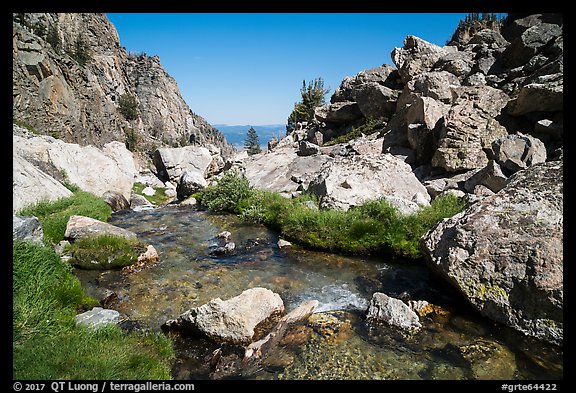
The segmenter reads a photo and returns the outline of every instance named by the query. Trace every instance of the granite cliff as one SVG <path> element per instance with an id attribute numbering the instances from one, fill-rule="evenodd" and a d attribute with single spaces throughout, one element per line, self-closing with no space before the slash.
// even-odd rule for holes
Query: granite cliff
<path id="1" fill-rule="evenodd" d="M 193 144 L 204 146 L 210 144 L 220 149 L 223 157 L 229 156 L 234 150 L 221 133 L 192 111 L 181 96 L 177 83 L 162 67 L 159 57 L 129 53 L 121 45 L 117 31 L 104 14 L 70 13 L 27 13 L 13 15 L 13 118 L 15 122 L 37 132 L 50 135 L 65 142 L 102 147 L 109 142 L 118 141 L 125 143 L 130 150 L 142 157 L 149 157 L 158 147 L 178 147 Z"/>

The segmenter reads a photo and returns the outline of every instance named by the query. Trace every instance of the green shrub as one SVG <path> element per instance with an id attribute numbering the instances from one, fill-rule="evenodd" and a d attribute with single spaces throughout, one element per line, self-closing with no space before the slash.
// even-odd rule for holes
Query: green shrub
<path id="1" fill-rule="evenodd" d="M 125 145 L 128 150 L 132 152 L 136 152 L 139 148 L 142 141 L 142 137 L 140 136 L 136 130 L 130 127 L 123 127 L 123 129 L 125 136 Z"/>
<path id="2" fill-rule="evenodd" d="M 69 56 L 76 60 L 79 65 L 83 68 L 91 59 L 91 52 L 88 44 L 85 39 L 83 35 L 79 35 L 74 42 L 74 46 L 67 51 Z"/>
<path id="3" fill-rule="evenodd" d="M 327 142 L 324 146 L 330 146 L 342 143 L 348 142 L 363 135 L 370 135 L 381 130 L 384 126 L 383 122 L 376 119 L 369 119 L 363 124 L 359 126 L 353 128 L 349 133 L 342 135 Z"/>
<path id="4" fill-rule="evenodd" d="M 62 42 L 58 32 L 58 22 L 55 22 L 55 24 L 49 26 L 46 38 L 46 40 L 52 47 L 56 52 L 60 51 L 62 47 Z"/>
<path id="5" fill-rule="evenodd" d="M 129 93 L 125 93 L 120 96 L 118 101 L 119 109 L 120 113 L 124 116 L 126 120 L 133 120 L 137 119 L 139 115 L 138 108 L 138 103 L 135 96 Z"/>
<path id="6" fill-rule="evenodd" d="M 294 130 L 298 122 L 310 121 L 314 119 L 314 112 L 316 107 L 323 106 L 325 103 L 325 96 L 329 93 L 329 89 L 324 88 L 324 79 L 320 77 L 306 83 L 305 79 L 302 83 L 302 86 L 300 90 L 301 97 L 301 101 L 295 103 L 294 108 L 287 120 L 286 135 L 287 135 Z"/>
<path id="7" fill-rule="evenodd" d="M 17 214 L 25 216 L 36 216 L 41 222 L 43 231 L 45 244 L 50 245 L 54 245 L 64 239 L 64 235 L 67 223 L 71 215 L 81 215 L 90 217 L 105 222 L 110 219 L 112 212 L 111 207 L 102 199 L 90 193 L 79 190 L 74 192 L 72 196 L 67 198 L 61 198 L 53 202 L 42 201 L 32 206 L 24 208 Z"/>
<path id="8" fill-rule="evenodd" d="M 254 190 L 250 185 L 248 180 L 244 177 L 232 171 L 227 171 L 218 181 L 216 185 L 210 186 L 201 191 L 199 202 L 208 207 L 211 211 L 219 213 L 225 212 L 236 213 L 240 213 L 239 207 L 239 203 L 253 194 Z"/>

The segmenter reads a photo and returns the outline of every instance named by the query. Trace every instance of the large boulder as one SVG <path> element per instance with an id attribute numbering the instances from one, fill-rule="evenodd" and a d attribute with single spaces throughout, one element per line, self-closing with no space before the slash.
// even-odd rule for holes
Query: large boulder
<path id="1" fill-rule="evenodd" d="M 114 212 L 125 210 L 130 208 L 130 202 L 121 194 L 117 192 L 113 191 L 107 191 L 102 195 L 102 199 L 111 207 Z"/>
<path id="2" fill-rule="evenodd" d="M 361 71 L 356 75 L 352 77 L 349 76 L 344 78 L 339 87 L 332 96 L 330 102 L 333 103 L 347 101 L 355 101 L 352 93 L 364 84 L 375 84 L 395 90 L 400 90 L 402 87 L 397 69 L 393 66 L 385 63 L 384 65 L 370 69 Z"/>
<path id="3" fill-rule="evenodd" d="M 509 98 L 505 93 L 500 90 L 485 85 L 483 86 L 465 86 L 453 89 L 455 97 L 451 109 L 445 117 L 444 125 L 440 132 L 438 147 L 431 160 L 433 166 L 444 168 L 447 172 L 454 172 L 485 167 L 488 162 L 488 158 L 485 152 L 490 146 L 493 141 L 508 134 L 506 130 L 496 119 L 508 102 Z"/>
<path id="4" fill-rule="evenodd" d="M 563 72 L 558 74 L 548 75 L 544 78 L 538 78 L 542 81 L 538 83 L 529 83 L 521 87 L 517 98 L 509 103 L 509 111 L 511 115 L 518 116 L 533 112 L 554 112 L 563 110 Z"/>
<path id="5" fill-rule="evenodd" d="M 428 266 L 458 288 L 468 300 L 482 315 L 545 341 L 561 345 L 563 338 L 563 161 L 554 161 L 534 165 L 513 175 L 506 186 L 496 194 L 485 197 L 462 212 L 440 223 L 422 238 L 421 244 Z"/>
<path id="6" fill-rule="evenodd" d="M 317 107 L 314 114 L 316 119 L 322 122 L 338 124 L 351 123 L 363 117 L 363 115 L 357 103 L 355 102 L 345 101 L 343 102 L 338 102 L 321 107 Z"/>
<path id="7" fill-rule="evenodd" d="M 321 169 L 323 164 L 332 160 L 328 155 L 320 154 L 309 156 L 296 155 L 296 150 L 288 146 L 285 146 L 268 153 L 252 156 L 236 164 L 241 170 L 252 186 L 256 188 L 286 193 L 292 193 L 303 187 L 307 187 L 310 181 Z"/>
<path id="8" fill-rule="evenodd" d="M 491 146 L 491 151 L 498 164 L 507 171 L 509 175 L 526 168 L 532 165 L 546 161 L 546 148 L 543 142 L 532 136 L 519 133 L 517 134 L 507 135 L 506 137 L 500 138 L 494 141 Z"/>
<path id="9" fill-rule="evenodd" d="M 114 191 L 123 195 L 126 199 L 130 198 L 135 176 L 137 172 L 132 153 L 121 142 L 109 142 L 100 149 L 91 145 L 83 146 L 72 143 L 67 143 L 49 136 L 36 136 L 29 133 L 13 133 L 13 153 L 21 156 L 41 170 L 54 178 L 59 178 L 97 196 L 102 196 L 108 191 Z"/>
<path id="10" fill-rule="evenodd" d="M 185 171 L 192 172 L 197 172 L 200 176 L 205 177 L 212 164 L 213 159 L 211 153 L 206 147 L 196 146 L 187 146 L 176 148 L 159 148 L 153 154 L 153 161 L 157 171 L 158 177 L 163 181 L 169 181 L 178 183 Z"/>
<path id="11" fill-rule="evenodd" d="M 446 71 L 458 77 L 460 81 L 463 81 L 473 68 L 474 64 L 475 53 L 468 51 L 458 51 L 456 52 L 449 53 L 441 57 L 435 64 L 433 68 L 435 70 L 442 71 Z"/>
<path id="12" fill-rule="evenodd" d="M 432 98 L 446 104 L 451 104 L 454 97 L 452 92 L 452 88 L 456 88 L 461 86 L 459 79 L 451 73 L 446 71 L 432 71 L 430 72 L 425 72 L 416 76 L 410 81 L 406 85 L 404 90 L 401 96 L 407 96 L 414 95 L 414 93 Z M 402 103 L 407 98 L 401 97 L 398 102 Z"/>
<path id="13" fill-rule="evenodd" d="M 419 209 L 418 203 L 428 204 L 430 198 L 426 190 L 412 172 L 411 167 L 400 159 L 390 154 L 374 155 L 368 155 L 338 156 L 323 166 L 316 177 L 309 184 L 308 191 L 320 197 L 320 206 L 324 208 L 336 208 L 346 210 L 351 207 L 359 205 L 369 200 L 387 199 L 406 213 Z"/>
<path id="14" fill-rule="evenodd" d="M 556 24 L 550 23 L 541 23 L 530 27 L 523 32 L 520 36 L 513 40 L 503 53 L 503 58 L 508 67 L 512 68 L 520 66 L 526 63 L 535 55 L 540 51 L 548 44 L 558 37 L 562 35 L 562 27 Z"/>
<path id="15" fill-rule="evenodd" d="M 239 295 L 224 301 L 219 298 L 213 299 L 205 304 L 187 311 L 176 319 L 167 321 L 163 327 L 182 331 L 199 332 L 219 343 L 240 344 L 247 344 L 253 341 L 258 325 L 266 322 L 284 312 L 284 304 L 279 295 L 266 288 L 257 287 L 246 290 Z"/>
<path id="16" fill-rule="evenodd" d="M 111 224 L 94 219 L 89 217 L 77 215 L 71 215 L 68 221 L 64 235 L 65 239 L 75 240 L 89 236 L 108 235 L 118 236 L 130 239 L 136 239 L 137 235 L 133 232 L 126 229 L 115 226 Z"/>
<path id="17" fill-rule="evenodd" d="M 375 82 L 367 82 L 352 90 L 351 94 L 353 99 L 358 105 L 358 107 L 363 116 L 369 119 L 374 119 L 381 118 L 388 119 L 395 113 L 396 107 L 396 103 L 398 98 L 399 92 L 388 87 L 379 84 Z"/>
<path id="18" fill-rule="evenodd" d="M 198 172 L 194 171 L 184 171 L 180 178 L 176 188 L 177 197 L 179 200 L 183 200 L 206 187 L 208 183 L 204 177 Z"/>

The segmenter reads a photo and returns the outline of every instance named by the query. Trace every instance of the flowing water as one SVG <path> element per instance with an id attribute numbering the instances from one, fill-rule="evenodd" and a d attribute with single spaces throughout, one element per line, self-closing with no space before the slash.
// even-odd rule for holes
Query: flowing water
<path id="1" fill-rule="evenodd" d="M 557 379 L 563 378 L 562 349 L 546 345 L 482 318 L 471 309 L 452 288 L 429 273 L 424 265 L 413 261 L 350 257 L 290 248 L 278 249 L 276 234 L 262 226 L 246 225 L 233 216 L 214 215 L 189 206 L 174 205 L 151 210 L 115 213 L 109 223 L 134 231 L 143 240 L 156 248 L 160 256 L 160 263 L 139 272 L 125 273 L 118 271 L 76 271 L 88 293 L 100 298 L 105 289 L 113 291 L 116 296 L 113 307 L 130 318 L 134 325 L 157 331 L 166 320 L 175 318 L 188 309 L 199 306 L 214 298 L 229 299 L 252 287 L 265 287 L 281 295 L 288 312 L 309 298 L 319 300 L 319 305 L 309 323 L 289 329 L 280 349 L 267 358 L 259 368 L 248 373 L 214 372 L 210 363 L 213 353 L 219 346 L 203 338 L 175 337 L 177 357 L 173 370 L 175 379 L 241 378 L 248 379 Z M 394 329 L 365 321 L 365 313 L 373 293 L 378 291 L 395 297 L 417 300 L 422 299 L 439 306 L 436 311 L 420 319 L 424 327 L 415 335 L 404 335 Z M 220 244 L 217 235 L 228 230 L 236 247 L 232 255 L 215 256 L 210 253 Z M 228 349 L 227 356 L 234 358 L 234 349 Z"/>

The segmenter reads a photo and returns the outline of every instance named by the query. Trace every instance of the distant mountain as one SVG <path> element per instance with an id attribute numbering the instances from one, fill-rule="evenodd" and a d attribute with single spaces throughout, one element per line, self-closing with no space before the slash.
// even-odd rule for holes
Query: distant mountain
<path id="1" fill-rule="evenodd" d="M 213 126 L 223 134 L 229 143 L 240 149 L 244 149 L 244 142 L 247 136 L 247 132 L 251 126 L 256 130 L 263 150 L 266 150 L 268 141 L 274 137 L 279 138 L 286 136 L 286 124 L 258 125 L 253 126 L 249 125 L 237 125 L 213 124 Z"/>

